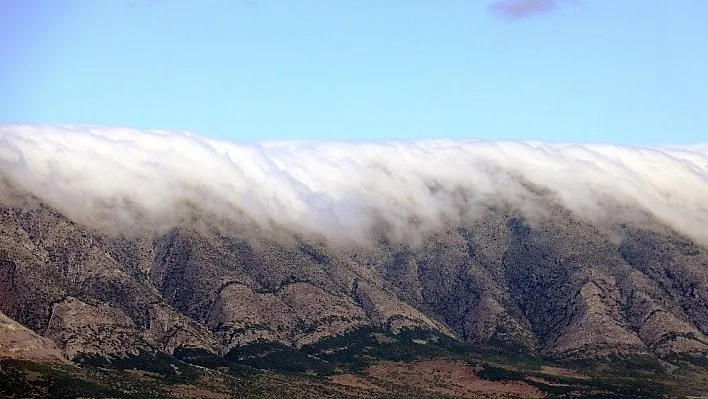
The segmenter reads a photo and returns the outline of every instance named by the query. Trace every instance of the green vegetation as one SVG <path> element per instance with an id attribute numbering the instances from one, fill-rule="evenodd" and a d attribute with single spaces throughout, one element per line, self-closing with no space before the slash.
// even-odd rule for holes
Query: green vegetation
<path id="1" fill-rule="evenodd" d="M 536 387 L 552 398 L 576 397 L 581 398 L 659 398 L 668 396 L 671 392 L 662 384 L 647 378 L 629 378 L 611 374 L 596 374 L 591 377 L 593 378 L 551 375 L 540 372 L 525 372 L 517 369 L 488 365 L 484 365 L 477 373 L 478 377 L 492 381 L 521 381 Z"/>
<path id="2" fill-rule="evenodd" d="M 362 327 L 343 335 L 326 339 L 302 348 L 304 352 L 333 364 L 339 369 L 353 371 L 360 371 L 379 360 L 398 361 L 411 361 L 424 358 L 437 358 L 441 357 L 454 358 L 461 358 L 470 352 L 472 346 L 439 333 L 416 329 L 405 330 L 397 334 L 370 327 Z"/>
<path id="3" fill-rule="evenodd" d="M 0 395 L 8 395 L 18 397 L 32 397 L 38 395 L 42 392 L 42 388 L 46 386 L 46 380 L 32 382 L 27 380 L 27 376 L 24 371 L 25 369 L 24 365 L 20 362 L 8 359 L 4 359 L 0 361 Z"/>
<path id="4" fill-rule="evenodd" d="M 253 368 L 293 373 L 304 373 L 320 375 L 331 375 L 337 370 L 360 371 L 379 360 L 400 361 L 411 361 L 423 358 L 452 357 L 458 358 L 469 352 L 471 347 L 467 344 L 435 332 L 419 330 L 408 330 L 395 334 L 371 327 L 363 327 L 340 336 L 332 337 L 304 347 L 299 350 L 276 342 L 257 342 L 234 348 L 222 359 L 230 364 L 246 366 Z M 225 366 L 211 354 L 182 351 L 174 353 L 176 357 L 188 362 L 212 368 Z"/>
<path id="5" fill-rule="evenodd" d="M 670 356 L 664 359 L 672 363 L 678 364 L 685 363 L 706 368 L 708 368 L 708 357 L 702 356 L 693 356 L 685 354 L 675 354 Z"/>
<path id="6" fill-rule="evenodd" d="M 184 362 L 212 369 L 215 369 L 221 367 L 228 367 L 231 363 L 222 357 L 202 348 L 191 348 L 180 347 L 175 350 L 173 354 L 174 357 Z"/>
<path id="7" fill-rule="evenodd" d="M 54 398 L 58 399 L 82 397 L 104 397 L 127 398 L 130 396 L 125 393 L 79 377 L 75 375 L 65 366 L 37 364 L 32 362 L 8 359 L 0 359 L 0 396 L 6 397 L 29 398 Z"/>
<path id="8" fill-rule="evenodd" d="M 571 360 L 561 361 L 559 362 L 570 368 L 582 370 L 586 372 L 592 373 L 599 368 L 606 369 L 608 373 L 630 377 L 644 376 L 648 374 L 653 375 L 661 375 L 665 374 L 665 369 L 657 358 L 646 356 L 628 356 L 624 357 L 616 356 L 608 356 L 608 357 L 592 359 L 593 358 L 585 358 L 577 360 Z"/>
<path id="9" fill-rule="evenodd" d="M 515 370 L 511 370 L 503 368 L 492 366 L 487 365 L 482 368 L 477 374 L 480 378 L 492 381 L 525 381 L 525 375 L 521 372 Z"/>
<path id="10" fill-rule="evenodd" d="M 479 357 L 493 359 L 499 359 L 506 362 L 510 361 L 515 362 L 527 363 L 542 362 L 539 356 L 530 352 L 528 348 L 522 344 L 515 341 L 493 338 L 472 344 L 472 351 Z"/>
<path id="11" fill-rule="evenodd" d="M 493 342 L 471 345 L 439 333 L 416 329 L 404 330 L 397 334 L 366 326 L 298 349 L 278 343 L 261 341 L 234 348 L 224 357 L 200 348 L 178 348 L 173 355 L 146 352 L 118 358 L 82 354 L 75 359 L 81 366 L 47 365 L 11 360 L 0 360 L 0 397 L 59 398 L 91 397 L 138 398 L 181 397 L 180 391 L 170 392 L 171 387 L 195 386 L 210 389 L 202 381 L 223 380 L 222 389 L 238 392 L 243 397 L 274 397 L 274 392 L 285 396 L 354 397 L 356 392 L 344 393 L 348 388 L 331 384 L 326 377 L 339 373 L 360 373 L 364 379 L 366 367 L 381 361 L 412 362 L 420 359 L 443 358 L 463 361 L 476 371 L 478 378 L 498 382 L 520 382 L 534 386 L 552 398 L 650 398 L 675 397 L 701 389 L 701 383 L 690 382 L 697 376 L 708 376 L 708 372 L 693 363 L 686 363 L 686 368 L 695 374 L 668 373 L 658 368 L 656 359 L 637 357 L 600 359 L 566 364 L 567 368 L 578 371 L 583 375 L 557 374 L 543 366 L 560 365 L 523 352 L 513 343 L 501 343 L 517 349 L 505 358 L 502 349 L 492 349 Z M 407 384 L 387 381 L 380 385 L 391 392 L 391 397 L 403 397 L 413 392 Z M 433 397 L 422 390 L 414 394 L 421 397 Z"/>
<path id="12" fill-rule="evenodd" d="M 123 357 L 110 358 L 89 354 L 80 354 L 73 359 L 75 362 L 96 367 L 108 368 L 120 370 L 141 370 L 158 374 L 167 381 L 173 383 L 188 383 L 194 381 L 198 374 L 193 366 L 165 353 L 154 353 L 142 352 L 136 355 L 131 355 Z"/>
<path id="13" fill-rule="evenodd" d="M 290 373 L 312 373 L 320 375 L 331 375 L 335 369 L 328 363 L 304 352 L 277 342 L 258 342 L 234 348 L 227 353 L 225 359 L 230 362 L 251 367 L 258 369 L 275 370 Z"/>

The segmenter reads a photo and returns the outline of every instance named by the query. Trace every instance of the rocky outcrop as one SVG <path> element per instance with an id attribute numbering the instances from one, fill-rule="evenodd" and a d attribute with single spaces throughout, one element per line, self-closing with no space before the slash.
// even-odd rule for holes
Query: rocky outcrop
<path id="1" fill-rule="evenodd" d="M 62 361 L 63 358 L 59 350 L 51 340 L 40 336 L 31 330 L 23 326 L 0 312 L 0 358 L 8 358 L 48 362 L 55 362 Z"/>

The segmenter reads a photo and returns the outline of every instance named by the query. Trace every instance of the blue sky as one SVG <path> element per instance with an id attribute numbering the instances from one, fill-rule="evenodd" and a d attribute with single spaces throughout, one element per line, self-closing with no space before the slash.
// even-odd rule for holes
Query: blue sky
<path id="1" fill-rule="evenodd" d="M 0 123 L 85 124 L 192 131 L 208 136 L 242 140 L 292 139 L 353 139 L 358 140 L 444 138 L 512 139 L 554 141 L 602 141 L 647 145 L 708 141 L 708 2 L 702 0 L 509 0 L 494 7 L 494 1 L 342 0 L 130 0 L 0 0 Z"/>

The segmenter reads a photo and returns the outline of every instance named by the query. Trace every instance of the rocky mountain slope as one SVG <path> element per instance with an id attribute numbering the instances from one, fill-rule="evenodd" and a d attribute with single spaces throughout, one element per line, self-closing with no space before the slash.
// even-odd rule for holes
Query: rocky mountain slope
<path id="1" fill-rule="evenodd" d="M 553 205 L 545 218 L 535 221 L 493 210 L 475 223 L 446 228 L 426 236 L 419 245 L 393 243 L 382 234 L 373 246 L 338 246 L 315 236 L 307 236 L 285 229 L 267 230 L 262 227 L 207 219 L 183 224 L 158 234 L 116 235 L 95 230 L 74 221 L 31 195 L 16 190 L 0 207 L 0 311 L 56 343 L 68 360 L 97 355 L 110 357 L 160 352 L 172 353 L 179 348 L 199 348 L 221 355 L 248 343 L 273 341 L 297 348 L 364 327 L 375 327 L 394 332 L 411 328 L 435 331 L 467 341 L 509 346 L 554 359 L 629 357 L 704 362 L 708 357 L 708 249 L 660 224 L 617 225 L 614 232 L 601 231 Z"/>

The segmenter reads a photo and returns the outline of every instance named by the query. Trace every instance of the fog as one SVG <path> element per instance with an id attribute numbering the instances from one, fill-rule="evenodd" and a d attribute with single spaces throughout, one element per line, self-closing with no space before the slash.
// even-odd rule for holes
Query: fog
<path id="1" fill-rule="evenodd" d="M 186 132 L 143 131 L 119 128 L 13 125 L 0 127 L 0 168 L 4 180 L 14 187 L 27 191 L 76 220 L 95 228 L 133 232 L 165 229 L 200 215 L 238 221 L 252 221 L 265 227 L 282 227 L 306 233 L 316 233 L 332 239 L 365 241 L 375 226 L 384 226 L 394 239 L 407 240 L 435 229 L 475 219 L 492 207 L 507 207 L 528 217 L 543 217 L 552 204 L 560 204 L 579 217 L 594 222 L 616 221 L 641 213 L 649 214 L 678 231 L 706 245 L 708 241 L 708 145 L 656 148 L 645 148 L 598 144 L 464 141 L 356 142 L 313 141 L 241 143 L 210 139 Z"/>

